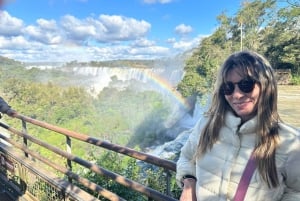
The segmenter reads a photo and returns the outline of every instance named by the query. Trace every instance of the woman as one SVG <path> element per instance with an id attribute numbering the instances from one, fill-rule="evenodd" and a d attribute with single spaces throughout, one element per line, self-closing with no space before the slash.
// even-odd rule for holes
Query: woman
<path id="1" fill-rule="evenodd" d="M 218 200 L 237 200 L 237 193 L 244 194 L 241 200 L 250 201 L 275 201 L 279 200 L 300 201 L 300 133 L 295 129 L 281 122 L 277 110 L 277 86 L 272 68 L 267 60 L 256 52 L 242 51 L 233 54 L 226 60 L 219 72 L 210 108 L 206 116 L 199 120 L 182 149 L 180 157 L 177 163 L 177 172 L 176 179 L 183 189 L 180 200 L 185 201 L 207 200 L 211 201 Z M 249 182 L 243 190 L 238 190 L 246 178 L 241 179 L 249 159 L 254 157 L 254 172 L 248 175 Z"/>

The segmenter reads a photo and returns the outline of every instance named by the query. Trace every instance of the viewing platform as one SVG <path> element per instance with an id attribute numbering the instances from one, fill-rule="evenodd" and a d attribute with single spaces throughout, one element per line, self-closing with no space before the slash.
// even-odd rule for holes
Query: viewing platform
<path id="1" fill-rule="evenodd" d="M 145 200 L 165 200 L 176 201 L 170 190 L 170 180 L 176 170 L 176 164 L 171 161 L 162 159 L 140 152 L 95 138 L 59 127 L 16 113 L 13 118 L 21 120 L 22 130 L 15 129 L 0 121 L 0 140 L 0 178 L 1 182 L 0 191 L 0 200 L 3 201 L 47 201 L 83 201 L 112 200 L 126 200 L 116 194 L 102 187 L 93 181 L 78 174 L 72 171 L 72 167 L 75 163 L 81 166 L 86 170 L 102 176 L 111 182 L 115 182 L 129 189 L 139 193 L 141 198 Z M 83 143 L 87 143 L 96 148 L 101 148 L 136 159 L 163 169 L 165 177 L 165 192 L 160 192 L 148 186 L 142 184 L 106 169 L 90 161 L 81 158 L 72 154 L 72 140 L 78 140 Z M 56 134 L 65 136 L 65 151 L 44 141 L 44 136 L 34 137 L 26 130 L 29 123 L 31 128 L 36 127 L 40 129 L 45 129 Z M 34 144 L 57 155 L 57 160 L 52 160 L 33 150 L 29 144 Z M 63 158 L 64 163 L 60 162 Z"/>

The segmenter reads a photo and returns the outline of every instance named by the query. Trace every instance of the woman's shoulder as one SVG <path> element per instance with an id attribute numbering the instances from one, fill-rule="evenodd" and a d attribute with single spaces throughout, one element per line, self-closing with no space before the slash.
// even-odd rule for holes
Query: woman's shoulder
<path id="1" fill-rule="evenodd" d="M 290 137 L 299 138 L 300 136 L 300 128 L 297 128 L 291 125 L 284 123 L 279 123 L 279 135 L 282 136 Z"/>
<path id="2" fill-rule="evenodd" d="M 285 149 L 293 149 L 295 146 L 297 150 L 298 149 L 300 148 L 300 129 L 284 123 L 280 123 L 279 126 L 279 131 L 280 147 L 284 148 Z"/>

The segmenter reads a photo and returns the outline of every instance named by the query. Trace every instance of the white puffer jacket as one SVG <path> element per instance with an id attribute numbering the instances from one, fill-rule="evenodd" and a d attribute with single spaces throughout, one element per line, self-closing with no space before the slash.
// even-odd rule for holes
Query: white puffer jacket
<path id="1" fill-rule="evenodd" d="M 181 150 L 181 154 L 177 164 L 177 172 L 176 179 L 180 186 L 180 179 L 185 175 L 193 175 L 197 177 L 196 192 L 198 201 L 222 201 L 233 200 L 236 190 L 242 174 L 255 145 L 255 130 L 258 120 L 254 118 L 246 122 L 239 128 L 238 127 L 242 120 L 229 112 L 226 115 L 225 126 L 221 128 L 219 140 L 214 145 L 211 151 L 209 151 L 202 157 L 196 160 L 196 163 L 192 163 L 192 157 L 196 151 L 201 131 L 207 121 L 207 118 L 202 118 L 197 124 L 190 135 L 188 140 Z M 276 152 L 276 163 L 280 185 L 279 187 L 270 189 L 267 185 L 261 178 L 257 168 L 253 175 L 245 197 L 245 201 L 300 201 L 300 132 L 295 129 L 284 124 L 280 124 L 280 144 Z"/>

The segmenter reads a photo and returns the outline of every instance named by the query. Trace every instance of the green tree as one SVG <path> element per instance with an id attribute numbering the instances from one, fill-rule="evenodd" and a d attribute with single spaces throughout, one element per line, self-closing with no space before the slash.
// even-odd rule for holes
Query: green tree
<path id="1" fill-rule="evenodd" d="M 269 27 L 264 30 L 265 32 L 263 41 L 265 49 L 265 54 L 269 59 L 275 68 L 280 68 L 284 65 L 291 67 L 292 73 L 299 75 L 300 71 L 300 49 L 299 51 L 300 43 L 300 27 L 299 23 L 300 19 L 300 8 L 294 7 L 286 7 L 279 10 L 277 19 L 272 22 Z"/>
<path id="2" fill-rule="evenodd" d="M 231 27 L 232 33 L 232 39 L 235 44 L 241 42 L 240 49 L 248 49 L 256 51 L 260 51 L 262 37 L 261 32 L 265 26 L 269 23 L 269 21 L 273 19 L 274 10 L 276 7 L 276 0 L 264 0 L 266 1 L 258 0 L 252 1 L 243 1 L 242 6 L 237 13 L 233 18 Z"/>

